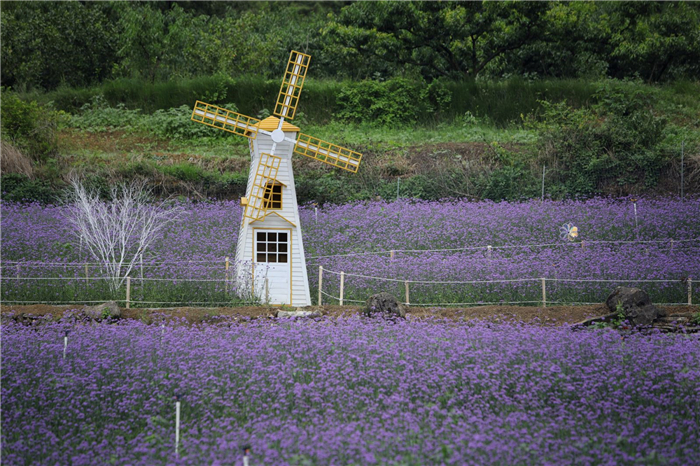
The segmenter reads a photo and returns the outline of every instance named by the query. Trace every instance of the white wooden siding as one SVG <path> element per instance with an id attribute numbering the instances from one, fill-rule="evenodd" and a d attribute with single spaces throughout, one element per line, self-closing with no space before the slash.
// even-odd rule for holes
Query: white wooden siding
<path id="1" fill-rule="evenodd" d="M 242 220 L 236 255 L 238 267 L 238 276 L 245 275 L 241 263 L 249 270 L 253 259 L 254 241 L 253 228 L 276 229 L 291 229 L 291 287 L 292 299 L 291 306 L 304 306 L 311 305 L 310 293 L 300 224 L 294 179 L 291 163 L 293 144 L 285 140 L 275 147 L 275 155 L 282 158 L 277 176 L 278 181 L 284 184 L 282 191 L 282 210 L 268 211 L 268 215 L 262 220 L 254 221 L 244 218 Z M 260 153 L 270 153 L 272 148 L 272 141 L 270 137 L 259 133 L 252 145 L 253 151 L 246 193 L 249 198 L 252 187 L 252 181 L 257 169 Z M 296 138 L 296 133 L 284 132 L 287 137 Z"/>

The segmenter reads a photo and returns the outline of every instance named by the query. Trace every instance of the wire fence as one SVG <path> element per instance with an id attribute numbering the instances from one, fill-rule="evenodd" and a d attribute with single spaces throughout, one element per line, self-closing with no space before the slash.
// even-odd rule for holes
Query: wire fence
<path id="1" fill-rule="evenodd" d="M 694 288 L 698 284 L 689 277 L 682 280 L 674 279 L 598 279 L 552 278 L 543 277 L 493 280 L 436 281 L 428 280 L 405 280 L 330 270 L 319 265 L 319 285 L 317 302 L 330 304 L 365 303 L 374 290 L 388 291 L 406 305 L 431 307 L 448 306 L 503 305 L 509 304 L 528 305 L 570 305 L 597 304 L 605 301 L 615 286 L 644 285 L 654 304 L 671 305 L 693 305 Z"/>
<path id="2" fill-rule="evenodd" d="M 141 258 L 132 266 L 128 276 L 115 277 L 109 275 L 109 268 L 98 262 L 75 262 L 16 260 L 0 262 L 1 298 L 5 304 L 83 304 L 111 300 L 122 302 L 127 306 L 167 305 L 178 306 L 191 305 L 234 306 L 270 301 L 266 285 L 256 294 L 237 288 L 234 265 L 228 256 L 220 259 L 152 261 Z M 581 278 L 551 277 L 546 271 L 540 272 L 544 277 L 520 277 L 473 280 L 434 280 L 419 278 L 405 278 L 331 270 L 346 266 L 323 261 L 319 267 L 309 267 L 311 291 L 317 304 L 326 303 L 349 304 L 364 303 L 369 296 L 379 291 L 390 292 L 406 304 L 413 306 L 465 306 L 495 304 L 549 305 L 556 304 L 586 304 L 603 302 L 615 286 L 643 285 L 654 302 L 660 304 L 692 304 L 694 289 L 699 281 L 689 277 L 654 279 L 622 277 Z M 383 255 L 391 259 L 404 253 L 409 264 L 413 254 L 485 251 L 484 258 L 496 258 L 496 251 L 574 246 L 584 248 L 601 245 L 654 244 L 672 250 L 688 249 L 683 254 L 696 254 L 700 238 L 637 241 L 594 241 L 485 246 L 439 249 L 401 249 L 312 256 L 307 259 L 316 260 L 360 256 Z"/>

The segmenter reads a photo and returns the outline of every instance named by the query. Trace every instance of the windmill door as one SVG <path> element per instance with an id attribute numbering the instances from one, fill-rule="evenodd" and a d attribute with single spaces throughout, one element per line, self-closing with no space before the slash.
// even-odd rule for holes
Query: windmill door
<path id="1" fill-rule="evenodd" d="M 291 229 L 254 229 L 255 247 L 254 252 L 256 288 L 263 302 L 268 302 L 272 304 L 291 304 Z"/>

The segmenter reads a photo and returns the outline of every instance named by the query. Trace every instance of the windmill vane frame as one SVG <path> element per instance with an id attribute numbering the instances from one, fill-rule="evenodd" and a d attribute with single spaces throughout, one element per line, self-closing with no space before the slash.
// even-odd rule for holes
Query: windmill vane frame
<path id="1" fill-rule="evenodd" d="M 262 120 L 200 101 L 195 103 L 191 118 L 195 122 L 248 138 L 250 143 L 251 159 L 246 195 L 241 200 L 243 211 L 236 250 L 237 288 L 239 294 L 251 295 L 267 303 L 306 306 L 311 304 L 291 158 L 293 154 L 301 155 L 353 173 L 358 171 L 363 156 L 358 152 L 300 132 L 299 128 L 288 122 L 295 117 L 311 56 L 297 51 L 291 51 L 272 116 Z"/>

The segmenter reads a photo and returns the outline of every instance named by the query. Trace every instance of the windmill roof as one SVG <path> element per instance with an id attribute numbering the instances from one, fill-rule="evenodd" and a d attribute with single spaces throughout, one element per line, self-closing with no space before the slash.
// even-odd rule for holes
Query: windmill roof
<path id="1" fill-rule="evenodd" d="M 277 129 L 279 122 L 279 118 L 271 116 L 259 122 L 257 125 L 258 128 L 263 130 L 270 131 Z M 282 130 L 286 132 L 299 132 L 300 128 L 294 125 L 284 121 L 282 126 Z"/>

